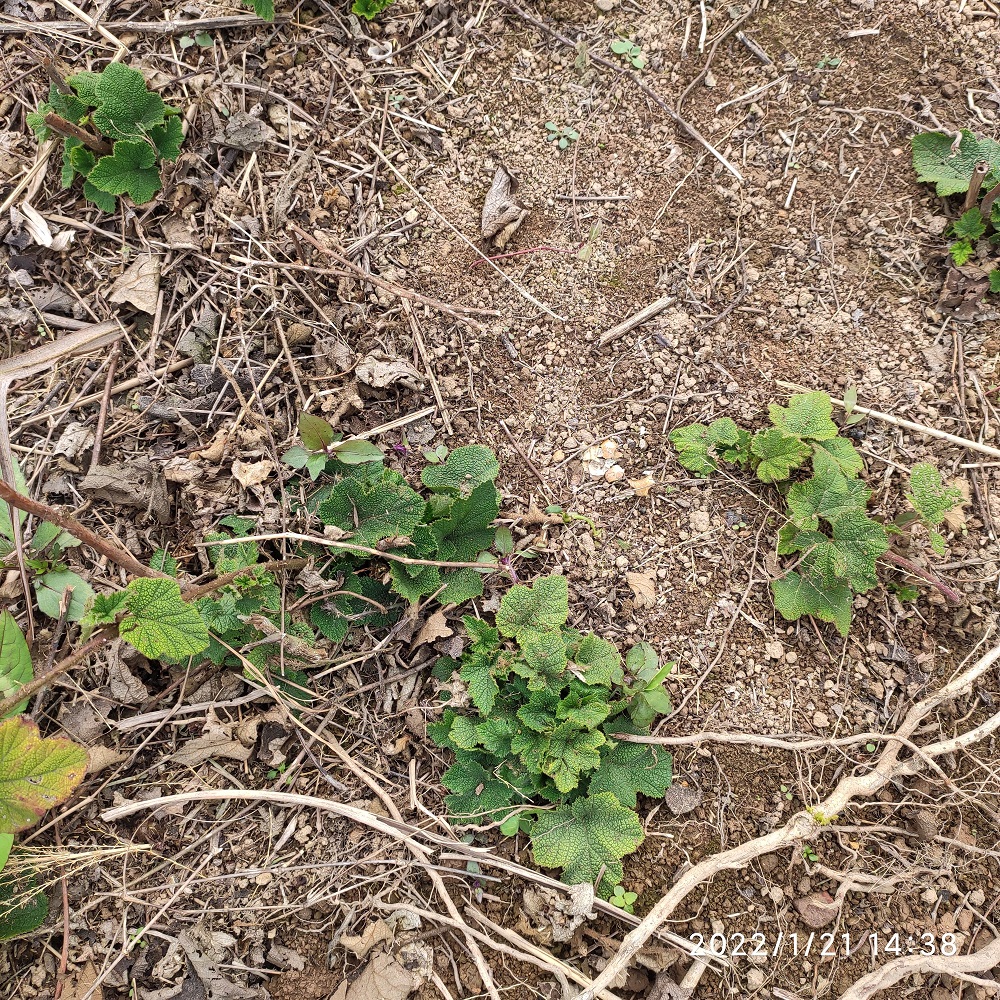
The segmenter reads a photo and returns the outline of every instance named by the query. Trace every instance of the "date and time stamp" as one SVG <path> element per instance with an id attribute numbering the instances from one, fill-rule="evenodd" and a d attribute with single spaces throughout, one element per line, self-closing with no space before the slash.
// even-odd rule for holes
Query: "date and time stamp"
<path id="1" fill-rule="evenodd" d="M 804 933 L 779 931 L 770 936 L 760 933 L 745 934 L 738 932 L 713 934 L 708 936 L 697 933 L 686 935 L 693 946 L 692 956 L 736 958 L 741 957 L 757 961 L 782 957 L 808 957 L 818 961 L 849 958 L 859 955 L 870 955 L 875 962 L 909 955 L 925 957 L 957 955 L 962 938 L 956 933 L 928 933 L 916 934 L 886 933 L 852 934 L 848 932 L 834 933 Z"/>

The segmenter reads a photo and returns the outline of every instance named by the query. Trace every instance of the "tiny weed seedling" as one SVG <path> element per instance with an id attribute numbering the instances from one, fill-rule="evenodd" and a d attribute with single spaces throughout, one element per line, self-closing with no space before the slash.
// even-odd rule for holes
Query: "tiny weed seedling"
<path id="1" fill-rule="evenodd" d="M 834 70 L 838 68 L 844 60 L 840 57 L 831 56 L 824 54 L 817 64 L 816 68 L 819 70 Z"/>
<path id="2" fill-rule="evenodd" d="M 806 843 L 803 848 L 803 858 L 807 861 L 814 863 L 818 861 L 818 856 L 812 846 Z"/>
<path id="3" fill-rule="evenodd" d="M 626 660 L 627 677 L 617 648 L 605 639 L 568 628 L 568 591 L 565 576 L 538 579 L 532 587 L 514 585 L 501 600 L 494 627 L 470 615 L 462 619 L 470 642 L 459 663 L 443 657 L 434 668 L 435 677 L 448 682 L 457 671 L 476 712 L 468 713 L 445 707 L 441 720 L 427 727 L 432 740 L 455 753 L 455 761 L 441 780 L 450 793 L 444 798 L 453 824 L 497 824 L 505 835 L 528 834 L 537 864 L 561 869 L 568 884 L 600 881 L 598 892 L 609 899 L 623 879 L 622 858 L 634 851 L 643 840 L 643 828 L 636 814 L 637 794 L 662 797 L 672 778 L 672 758 L 662 748 L 616 739 L 619 734 L 647 734 L 655 717 L 670 710 L 669 699 L 662 682 L 671 665 L 660 667 L 654 649 L 643 642 L 632 648 Z"/>
<path id="4" fill-rule="evenodd" d="M 630 914 L 634 914 L 634 905 L 638 898 L 638 894 L 633 891 L 626 891 L 622 885 L 616 885 L 609 900 L 610 904 L 617 907 Z"/>
<path id="5" fill-rule="evenodd" d="M 190 48 L 196 45 L 202 48 L 209 48 L 214 45 L 214 41 L 211 35 L 207 32 L 202 31 L 193 36 L 187 35 L 180 36 L 179 45 L 182 50 Z"/>
<path id="6" fill-rule="evenodd" d="M 623 57 L 628 62 L 636 69 L 643 69 L 646 65 L 647 61 L 641 47 L 637 44 L 628 39 L 620 38 L 612 42 L 610 47 L 612 52 Z"/>
<path id="7" fill-rule="evenodd" d="M 943 552 L 944 540 L 937 530 L 946 513 L 962 501 L 961 492 L 943 487 L 938 470 L 927 464 L 917 464 L 911 472 L 909 500 L 915 511 L 885 526 L 866 513 L 872 492 L 859 477 L 864 469 L 860 454 L 832 420 L 832 402 L 823 391 L 791 396 L 787 408 L 772 403 L 769 408 L 771 427 L 751 433 L 738 427 L 729 417 L 676 429 L 669 435 L 682 465 L 699 476 L 708 476 L 726 463 L 754 472 L 759 481 L 777 488 L 787 519 L 777 535 L 777 555 L 794 557 L 790 566 L 771 585 L 776 609 L 789 622 L 808 614 L 833 625 L 846 637 L 851 623 L 854 594 L 864 594 L 877 586 L 876 561 L 890 549 L 889 533 L 899 533 L 910 523 L 920 521 L 928 530 L 934 552 Z M 805 466 L 811 465 L 812 477 L 798 478 Z"/>
<path id="8" fill-rule="evenodd" d="M 790 790 L 788 786 L 782 784 L 780 787 L 780 791 L 785 800 L 791 801 L 794 797 L 794 793 Z"/>
<path id="9" fill-rule="evenodd" d="M 962 131 L 958 137 L 943 132 L 928 132 L 912 137 L 912 158 L 918 181 L 933 184 L 939 197 L 964 194 L 961 214 L 949 231 L 953 239 L 948 249 L 954 265 L 961 267 L 971 259 L 984 239 L 983 247 L 1000 245 L 1000 142 L 990 138 L 980 138 L 970 131 Z M 995 265 L 988 269 L 989 291 L 1000 295 L 1000 268 Z"/>
<path id="10" fill-rule="evenodd" d="M 66 94 L 53 83 L 48 100 L 26 119 L 40 141 L 57 135 L 63 138 L 62 187 L 70 188 L 77 176 L 83 177 L 83 195 L 105 212 L 115 212 L 116 196 L 128 195 L 136 205 L 148 203 L 162 187 L 161 163 L 177 161 L 184 136 L 180 111 L 165 104 L 159 95 L 149 91 L 142 73 L 118 63 L 109 64 L 100 74 L 84 70 L 68 77 Z"/>
<path id="11" fill-rule="evenodd" d="M 556 123 L 549 121 L 545 127 L 548 133 L 548 141 L 556 141 L 558 149 L 563 150 L 567 149 L 571 143 L 579 139 L 580 133 L 572 128 L 566 127 L 560 127 Z"/>

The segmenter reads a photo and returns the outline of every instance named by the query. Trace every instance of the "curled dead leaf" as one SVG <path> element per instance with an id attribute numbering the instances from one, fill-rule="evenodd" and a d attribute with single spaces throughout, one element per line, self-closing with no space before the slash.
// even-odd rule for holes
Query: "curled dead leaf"
<path id="1" fill-rule="evenodd" d="M 481 217 L 481 229 L 483 241 L 494 244 L 497 249 L 503 249 L 527 216 L 529 211 L 514 198 L 519 183 L 502 164 L 497 170 L 484 202 Z"/>
<path id="2" fill-rule="evenodd" d="M 273 462 L 266 460 L 251 463 L 235 460 L 232 466 L 232 473 L 234 477 L 244 489 L 259 486 L 270 476 L 275 467 Z"/>
<path id="3" fill-rule="evenodd" d="M 160 256 L 148 253 L 138 255 L 133 263 L 114 283 L 108 297 L 109 302 L 118 304 L 129 303 L 142 312 L 152 315 L 156 312 L 160 278 Z"/>
<path id="4" fill-rule="evenodd" d="M 435 612 L 425 621 L 413 643 L 412 649 L 440 638 L 446 638 L 453 635 L 453 631 L 448 625 L 444 614 L 440 610 Z"/>
<path id="5" fill-rule="evenodd" d="M 634 572 L 628 572 L 626 576 L 626 580 L 634 595 L 634 604 L 636 608 L 654 607 L 656 603 L 656 580 L 654 575 Z"/>

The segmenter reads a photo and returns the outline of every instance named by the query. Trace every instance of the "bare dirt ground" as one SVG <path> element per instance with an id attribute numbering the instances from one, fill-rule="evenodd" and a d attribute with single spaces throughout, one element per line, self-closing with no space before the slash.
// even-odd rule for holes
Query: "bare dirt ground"
<path id="1" fill-rule="evenodd" d="M 522 577 L 556 569 L 570 579 L 572 621 L 625 645 L 643 638 L 677 664 L 670 687 L 678 709 L 657 732 L 838 736 L 892 731 L 913 702 L 939 686 L 989 638 L 1000 581 L 995 461 L 875 418 L 857 427 L 878 514 L 900 511 L 909 466 L 932 460 L 971 497 L 935 570 L 966 599 L 957 610 L 925 586 L 914 603 L 883 587 L 857 600 L 852 635 L 775 614 L 769 593 L 776 522 L 765 494 L 737 479 L 695 480 L 675 462 L 669 430 L 724 415 L 756 427 L 791 383 L 839 396 L 854 385 L 860 405 L 997 447 L 1000 323 L 986 305 L 964 323 L 940 303 L 950 206 L 914 182 L 908 140 L 918 130 L 967 128 L 996 136 L 1000 117 L 1000 9 L 990 0 L 708 3 L 554 0 L 515 13 L 501 4 L 399 1 L 372 25 L 324 3 L 287 4 L 272 27 L 220 5 L 133 2 L 93 7 L 189 125 L 186 148 L 154 205 L 112 219 L 60 186 L 55 158 L 18 195 L 76 240 L 61 252 L 17 243 L 2 220 L 8 273 L 27 271 L 31 288 L 7 281 L 0 304 L 6 356 L 39 343 L 38 314 L 86 321 L 120 317 L 132 325 L 115 370 L 103 358 L 62 366 L 18 387 L 10 413 L 15 449 L 35 491 L 146 558 L 161 544 L 199 573 L 197 542 L 217 517 L 240 511 L 272 531 L 289 523 L 279 501 L 280 455 L 306 406 L 356 434 L 431 406 L 434 414 L 381 436 L 402 472 L 419 469 L 421 447 L 484 442 L 500 455 L 504 518 L 540 558 L 518 564 Z M 0 995 L 25 998 L 224 997 L 326 998 L 362 964 L 345 941 L 402 902 L 426 912 L 416 940 L 433 948 L 435 977 L 420 996 L 484 996 L 465 938 L 443 919 L 424 867 L 392 838 L 333 815 L 261 802 L 204 802 L 107 823 L 101 810 L 155 794 L 229 787 L 317 794 L 388 815 L 383 792 L 412 824 L 443 813 L 439 780 L 447 762 L 421 729 L 440 710 L 427 672 L 412 675 L 405 643 L 352 669 L 318 677 L 328 708 L 309 718 L 330 743 L 266 719 L 243 679 L 95 662 L 32 706 L 43 726 L 76 734 L 102 763 L 66 809 L 26 840 L 80 856 L 54 878 L 49 923 L 0 955 Z M 998 937 L 998 750 L 991 741 L 947 761 L 948 779 L 919 778 L 841 816 L 818 841 L 723 874 L 688 898 L 664 929 L 683 938 L 764 934 L 769 958 L 729 955 L 729 967 L 705 973 L 696 996 L 835 997 L 895 952 L 872 956 L 869 940 L 955 934 L 963 951 Z M 640 917 L 688 865 L 773 829 L 874 755 L 865 745 L 799 752 L 713 741 L 675 747 L 675 774 L 687 800 L 640 804 L 647 840 L 624 869 Z M 37 156 L 23 119 L 49 88 L 38 62 L 48 51 L 65 68 L 101 67 L 116 46 L 49 2 L 5 0 L 0 25 L 7 88 L 0 100 L 0 196 L 15 190 Z M 72 421 L 94 429 L 105 383 L 114 386 L 103 436 L 104 461 L 146 457 L 166 472 L 167 514 L 78 492 L 91 455 L 55 447 Z M 455 902 L 531 939 L 520 908 L 528 883 L 501 869 L 468 870 L 455 857 L 440 861 Z M 520 182 L 516 196 L 530 212 L 501 258 L 485 263 L 479 228 L 483 198 L 501 164 Z M 597 975 L 629 926 L 628 916 L 603 912 L 563 943 L 531 938 L 588 976 Z M 484 951 L 504 997 L 560 996 L 557 978 L 513 952 Z M 144 251 L 161 259 L 149 313 L 110 301 L 112 283 Z M 184 746 L 214 726 L 236 724 L 252 754 L 185 764 Z M 637 41 L 648 59 L 638 78 L 714 146 L 714 156 L 634 83 L 608 45 L 621 35 Z M 842 905 L 822 931 L 854 945 L 805 954 L 805 902 L 826 893 Z M 125 24 L 169 18 L 228 18 L 206 47 Z M 272 127 L 259 150 L 233 149 L 217 141 L 227 116 L 242 110 Z M 946 734 L 1000 697 L 996 672 L 936 718 Z M 885 996 L 986 997 L 984 986 L 925 974 Z M 232 392 L 195 382 L 190 343 L 197 336 L 230 365 Z M 690 959 L 653 953 L 614 992 L 645 997 L 664 965 L 679 979 Z M 359 381 L 355 366 L 372 352 L 413 365 L 412 374 L 381 389 Z M 622 479 L 593 478 L 580 456 L 605 439 L 616 442 Z M 672 301 L 651 320 L 601 348 L 600 334 L 661 297 Z M 553 503 L 592 520 L 540 526 L 527 513 Z M 499 856 L 532 867 L 526 843 L 481 835 Z M 233 463 L 273 462 L 264 481 L 242 485 Z M 81 551 L 78 565 L 97 589 L 113 570 Z M 626 572 L 655 580 L 652 604 L 627 585 Z M 548 137 L 547 121 L 580 133 L 563 151 Z M 930 566 L 927 538 L 913 537 L 908 557 Z M 451 315 L 415 294 L 482 313 Z M 2 599 L 18 608 L 16 573 Z"/>

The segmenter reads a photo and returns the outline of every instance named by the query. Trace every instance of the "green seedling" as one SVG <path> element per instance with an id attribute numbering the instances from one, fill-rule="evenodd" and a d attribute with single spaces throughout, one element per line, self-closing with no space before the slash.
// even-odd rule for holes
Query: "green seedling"
<path id="1" fill-rule="evenodd" d="M 803 858 L 807 861 L 814 863 L 818 861 L 818 857 L 815 851 L 811 845 L 805 844 L 803 850 Z"/>
<path id="2" fill-rule="evenodd" d="M 819 70 L 836 70 L 842 63 L 842 58 L 828 55 L 823 55 L 817 64 L 816 68 Z"/>
<path id="3" fill-rule="evenodd" d="M 794 797 L 794 794 L 790 788 L 783 784 L 780 787 L 780 791 L 785 800 L 791 801 Z"/>
<path id="4" fill-rule="evenodd" d="M 960 194 L 965 195 L 961 214 L 949 231 L 953 239 L 949 247 L 949 254 L 956 267 L 966 265 L 981 246 L 984 256 L 989 253 L 989 247 L 1000 244 L 1000 142 L 988 137 L 980 138 L 970 131 L 964 130 L 957 134 L 934 132 L 918 134 L 912 138 L 912 161 L 919 182 L 933 183 L 939 198 Z M 987 291 L 1000 295 L 1000 270 L 995 260 L 992 267 L 987 265 L 988 277 Z"/>
<path id="5" fill-rule="evenodd" d="M 569 145 L 580 137 L 580 133 L 574 129 L 567 127 L 561 127 L 550 121 L 545 126 L 548 133 L 548 141 L 556 141 L 558 149 L 563 150 L 567 149 Z"/>
<path id="6" fill-rule="evenodd" d="M 527 833 L 538 865 L 563 869 L 563 879 L 570 884 L 600 880 L 598 891 L 607 899 L 623 879 L 622 858 L 639 847 L 644 835 L 636 811 L 638 794 L 661 797 L 672 780 L 672 759 L 662 748 L 615 739 L 619 733 L 648 733 L 652 717 L 669 707 L 658 695 L 664 670 L 643 651 L 628 664 L 642 662 L 633 686 L 628 685 L 619 650 L 607 640 L 568 628 L 568 591 L 565 576 L 539 578 L 532 587 L 514 585 L 502 599 L 494 627 L 470 615 L 462 619 L 470 641 L 458 665 L 448 659 L 434 675 L 443 680 L 457 670 L 476 711 L 466 715 L 445 707 L 440 721 L 427 727 L 432 740 L 455 753 L 455 761 L 441 780 L 450 793 L 444 798 L 451 821 L 457 825 L 495 823 L 507 834 Z"/>
<path id="7" fill-rule="evenodd" d="M 161 165 L 178 159 L 184 134 L 179 110 L 166 105 L 159 95 L 149 91 L 143 74 L 120 63 L 111 63 L 101 72 L 82 71 L 67 77 L 65 93 L 52 83 L 48 100 L 26 119 L 40 141 L 59 135 L 63 142 L 62 187 L 69 188 L 78 176 L 83 178 L 83 195 L 105 212 L 116 210 L 116 196 L 128 195 L 137 206 L 150 202 L 162 186 Z"/>
<path id="8" fill-rule="evenodd" d="M 187 49 L 197 45 L 202 48 L 208 48 L 214 46 L 214 41 L 211 35 L 206 32 L 199 32 L 193 36 L 187 35 L 180 36 L 179 45 L 182 49 Z"/>
<path id="9" fill-rule="evenodd" d="M 610 47 L 612 52 L 623 57 L 627 61 L 636 69 L 643 69 L 646 65 L 646 58 L 640 46 L 630 40 L 624 38 L 620 38 L 611 43 Z"/>
<path id="10" fill-rule="evenodd" d="M 868 592 L 877 586 L 876 561 L 888 551 L 890 530 L 899 532 L 897 525 L 884 526 L 866 513 L 872 492 L 859 477 L 865 469 L 860 454 L 832 420 L 832 401 L 823 391 L 792 395 L 787 406 L 769 405 L 770 426 L 751 434 L 729 418 L 678 428 L 669 434 L 681 465 L 700 476 L 708 476 L 726 464 L 752 472 L 760 482 L 774 486 L 787 518 L 777 537 L 777 555 L 793 557 L 791 564 L 771 585 L 776 610 L 791 622 L 807 614 L 833 625 L 846 637 L 851 623 L 854 595 Z M 945 488 L 935 467 L 920 463 L 912 468 L 909 498 L 915 512 L 912 518 L 926 525 L 936 552 L 943 548 L 944 539 L 935 529 L 961 500 L 960 491 Z M 813 475 L 803 477 L 809 467 Z"/>
<path id="11" fill-rule="evenodd" d="M 638 894 L 632 891 L 626 891 L 622 885 L 616 885 L 609 900 L 610 904 L 617 907 L 630 914 L 634 914 L 634 905 L 638 898 Z"/>

